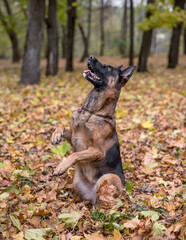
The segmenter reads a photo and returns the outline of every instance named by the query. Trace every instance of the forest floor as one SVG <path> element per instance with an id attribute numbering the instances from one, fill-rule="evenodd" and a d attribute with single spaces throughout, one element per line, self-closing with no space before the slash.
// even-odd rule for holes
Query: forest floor
<path id="1" fill-rule="evenodd" d="M 94 208 L 90 203 L 80 201 L 71 187 L 74 172 L 73 167 L 61 177 L 49 178 L 53 170 L 65 156 L 71 153 L 68 143 L 63 143 L 57 147 L 52 146 L 50 142 L 51 135 L 57 126 L 69 126 L 71 112 L 79 108 L 92 86 L 83 78 L 82 73 L 87 64 L 80 64 L 76 59 L 76 67 L 73 73 L 64 73 L 64 61 L 60 61 L 60 71 L 57 77 L 44 77 L 44 61 L 40 85 L 30 86 L 22 86 L 18 84 L 21 64 L 13 65 L 8 61 L 0 60 L 0 239 L 38 240 L 47 239 L 62 240 L 69 239 L 78 240 L 82 239 L 93 240 L 119 240 L 124 239 L 141 240 L 146 239 L 155 240 L 184 239 L 186 220 L 186 212 L 184 208 L 184 183 L 185 171 L 184 167 L 186 155 L 184 140 L 185 135 L 184 128 L 184 109 L 186 105 L 186 57 L 180 57 L 180 64 L 175 70 L 166 69 L 166 58 L 162 56 L 150 57 L 150 72 L 143 74 L 135 73 L 123 90 L 117 105 L 116 114 L 117 129 L 120 143 L 122 159 L 126 180 L 126 185 L 122 195 L 110 209 L 98 207 Z M 126 67 L 129 61 L 118 58 L 104 58 L 100 61 L 114 65 L 119 65 L 124 63 Z"/>

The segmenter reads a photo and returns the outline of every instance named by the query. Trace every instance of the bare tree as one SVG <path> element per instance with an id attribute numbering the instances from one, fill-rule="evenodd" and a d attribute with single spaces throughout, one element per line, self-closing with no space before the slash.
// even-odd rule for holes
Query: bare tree
<path id="1" fill-rule="evenodd" d="M 186 28 L 185 26 L 184 33 L 184 54 L 186 54 Z"/>
<path id="2" fill-rule="evenodd" d="M 3 0 L 7 14 L 10 20 L 11 21 L 6 21 L 3 15 L 4 15 L 1 9 L 0 10 L 0 16 L 1 14 L 0 21 L 1 21 L 4 28 L 8 35 L 11 42 L 12 48 L 12 63 L 19 62 L 20 58 L 20 54 L 18 40 L 17 34 L 12 24 L 12 17 L 13 17 L 12 13 L 8 0 Z"/>
<path id="3" fill-rule="evenodd" d="M 88 58 L 88 52 L 90 39 L 91 27 L 91 23 L 92 7 L 92 0 L 89 0 L 88 11 L 87 24 L 88 22 L 87 29 L 87 35 L 86 35 L 83 27 L 81 23 L 78 23 L 79 28 L 81 33 L 84 44 L 84 51 L 82 56 L 80 60 L 80 62 L 84 62 L 84 60 L 87 56 Z"/>
<path id="4" fill-rule="evenodd" d="M 100 56 L 103 56 L 104 54 L 105 41 L 104 26 L 104 0 L 100 0 L 101 3 L 100 8 L 100 38 L 101 36 L 100 40 L 101 42 L 100 49 Z"/>
<path id="5" fill-rule="evenodd" d="M 129 1 L 125 0 L 124 0 L 123 5 L 123 14 L 121 28 L 121 39 L 120 48 L 121 56 L 124 57 L 126 56 L 127 39 L 127 2 Z"/>
<path id="6" fill-rule="evenodd" d="M 142 41 L 141 45 L 139 58 L 138 69 L 139 72 L 143 72 L 147 71 L 147 61 L 151 46 L 152 36 L 153 30 L 151 29 L 147 31 L 144 31 L 143 34 Z M 149 17 L 153 14 L 151 12 L 147 11 L 146 14 L 146 18 L 151 18 Z M 153 4 L 154 2 L 154 0 L 148 0 L 147 3 L 148 4 Z"/>
<path id="7" fill-rule="evenodd" d="M 25 49 L 23 58 L 23 62 L 21 76 L 21 83 L 24 84 L 32 84 L 39 83 L 40 79 L 40 54 L 42 42 L 43 32 L 43 28 L 45 9 L 45 1 L 43 0 L 29 0 L 28 13 L 28 22 L 26 40 Z"/>
<path id="8" fill-rule="evenodd" d="M 133 0 L 130 0 L 130 43 L 129 58 L 129 65 L 133 65 L 134 48 L 134 13 Z"/>
<path id="9" fill-rule="evenodd" d="M 66 31 L 66 27 L 63 23 L 62 26 L 62 43 L 61 41 L 62 47 L 62 58 L 64 58 L 65 60 L 66 56 L 66 40 L 67 36 Z"/>
<path id="10" fill-rule="evenodd" d="M 67 3 L 67 36 L 66 53 L 66 71 L 73 71 L 73 56 L 74 42 L 75 28 L 76 10 L 76 0 L 68 0 Z"/>
<path id="11" fill-rule="evenodd" d="M 182 22 L 179 22 L 176 27 L 173 28 L 172 33 L 171 41 L 169 50 L 168 61 L 168 68 L 175 68 L 178 63 L 179 49 L 180 38 L 182 26 Z M 174 4 L 174 8 L 179 7 L 180 9 L 184 9 L 185 0 L 175 0 Z"/>
<path id="12" fill-rule="evenodd" d="M 48 38 L 47 47 L 47 62 L 46 75 L 50 75 L 54 76 L 57 74 L 58 70 L 58 33 L 57 14 L 57 0 L 49 0 L 48 14 L 48 18 L 45 21 L 47 25 L 47 40 Z"/>

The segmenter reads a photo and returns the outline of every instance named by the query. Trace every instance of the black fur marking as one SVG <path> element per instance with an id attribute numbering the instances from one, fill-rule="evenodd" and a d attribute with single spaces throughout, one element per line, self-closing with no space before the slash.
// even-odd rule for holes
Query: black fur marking
<path id="1" fill-rule="evenodd" d="M 120 149 L 119 144 L 117 141 L 107 152 L 105 157 L 106 161 L 106 166 L 111 170 L 108 172 L 113 173 L 115 173 L 120 176 L 121 179 L 122 181 L 123 186 L 125 182 L 124 175 L 122 167 L 120 152 Z"/>

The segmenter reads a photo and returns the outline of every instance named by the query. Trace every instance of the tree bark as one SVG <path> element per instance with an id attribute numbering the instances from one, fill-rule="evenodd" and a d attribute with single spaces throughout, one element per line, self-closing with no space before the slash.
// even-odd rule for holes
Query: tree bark
<path id="1" fill-rule="evenodd" d="M 76 10 L 76 0 L 68 0 L 67 3 L 67 37 L 66 54 L 66 71 L 73 71 L 73 56 L 74 42 L 75 28 Z"/>
<path id="2" fill-rule="evenodd" d="M 89 54 L 88 49 L 89 51 L 90 38 L 91 30 L 91 26 L 92 12 L 92 0 L 89 0 L 88 15 L 88 22 L 87 37 L 87 51 L 85 55 L 86 55 L 87 58 Z"/>
<path id="3" fill-rule="evenodd" d="M 82 25 L 80 24 L 82 23 L 78 23 L 78 26 L 81 33 L 84 45 L 84 51 L 82 56 L 80 60 L 80 62 L 84 62 L 84 60 L 86 56 L 87 53 L 88 55 L 88 48 L 87 50 L 88 44 L 88 42 L 87 37 L 85 33 Z"/>
<path id="4" fill-rule="evenodd" d="M 101 41 L 100 50 L 100 56 L 103 56 L 104 54 L 104 49 L 105 43 L 104 38 L 105 40 L 104 31 L 104 0 L 101 0 L 100 15 L 100 29 L 101 33 L 100 38 L 101 36 L 100 41 Z"/>
<path id="5" fill-rule="evenodd" d="M 121 40 L 120 47 L 121 57 L 125 57 L 126 56 L 127 40 L 127 0 L 124 0 L 123 9 L 123 14 L 121 28 Z"/>
<path id="6" fill-rule="evenodd" d="M 66 26 L 64 25 L 62 25 L 62 43 L 61 41 L 62 47 L 62 58 L 65 59 L 66 57 L 66 36 L 67 38 L 66 33 Z"/>
<path id="7" fill-rule="evenodd" d="M 82 25 L 80 23 L 79 26 L 80 32 L 81 32 L 84 44 L 84 51 L 82 56 L 80 60 L 80 62 L 84 62 L 85 58 L 88 57 L 88 52 L 90 39 L 91 27 L 91 23 L 92 7 L 92 0 L 89 0 L 88 12 L 88 16 L 87 20 L 88 24 L 87 30 L 87 34 L 86 36 Z"/>
<path id="8" fill-rule="evenodd" d="M 133 65 L 133 61 L 134 49 L 134 11 L 133 4 L 133 0 L 130 0 L 130 43 L 129 58 L 129 65 Z"/>
<path id="9" fill-rule="evenodd" d="M 178 23 L 176 27 L 173 28 L 172 33 L 171 41 L 169 50 L 168 59 L 168 68 L 175 68 L 178 63 L 179 49 L 180 37 L 181 33 L 182 23 L 180 23 L 182 22 Z M 175 0 L 174 7 L 174 8 L 179 7 L 181 8 L 179 9 L 184 9 L 185 0 Z"/>
<path id="10" fill-rule="evenodd" d="M 186 54 L 186 27 L 184 30 L 184 54 Z"/>
<path id="11" fill-rule="evenodd" d="M 138 72 L 143 72 L 147 71 L 147 61 L 151 46 L 152 36 L 153 31 L 152 29 L 148 31 L 144 31 L 143 34 L 141 46 L 140 51 L 138 66 Z M 146 18 L 150 18 L 151 14 L 152 16 L 151 12 L 148 12 L 147 10 L 146 14 Z M 154 0 L 148 0 L 147 4 L 153 4 L 154 2 Z"/>
<path id="12" fill-rule="evenodd" d="M 43 32 L 43 28 L 45 9 L 45 1 L 43 0 L 29 0 L 28 13 L 28 23 L 25 48 L 23 59 L 23 62 L 21 76 L 21 81 L 19 81 L 23 84 L 35 84 L 40 82 L 40 54 L 42 42 Z"/>
<path id="13" fill-rule="evenodd" d="M 57 1 L 55 0 L 49 0 L 48 18 L 46 19 L 47 29 L 47 40 L 48 38 L 47 47 L 47 62 L 46 75 L 50 75 L 54 76 L 57 74 L 58 70 L 58 33 L 57 14 Z"/>
<path id="14" fill-rule="evenodd" d="M 5 19 L 1 18 L 1 21 L 4 27 L 4 28 L 8 35 L 11 42 L 12 48 L 12 62 L 15 63 L 20 61 L 20 53 L 19 49 L 18 38 L 16 32 L 11 25 L 11 22 L 9 25 L 8 23 Z M 10 18 L 12 17 L 12 15 L 11 8 L 10 8 L 8 0 L 3 0 L 6 10 L 7 13 Z M 0 9 L 0 14 L 3 15 L 1 11 Z"/>

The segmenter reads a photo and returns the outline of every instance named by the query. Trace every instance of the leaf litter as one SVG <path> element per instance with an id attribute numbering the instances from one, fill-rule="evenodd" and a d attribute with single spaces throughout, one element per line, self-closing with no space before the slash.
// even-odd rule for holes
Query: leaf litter
<path id="1" fill-rule="evenodd" d="M 0 190 L 0 239 L 57 239 L 61 240 L 68 239 L 105 239 L 109 240 L 122 239 L 140 240 L 145 239 L 184 239 L 185 215 L 184 200 L 186 196 L 184 191 L 185 165 L 186 152 L 185 147 L 185 110 L 186 102 L 184 89 L 186 77 L 185 57 L 180 66 L 174 70 L 166 70 L 162 58 L 153 58 L 149 60 L 153 62 L 151 73 L 135 74 L 122 92 L 116 110 L 117 129 L 121 150 L 122 161 L 126 179 L 126 186 L 121 196 L 115 199 L 107 193 L 112 193 L 112 185 L 110 189 L 101 188 L 101 191 L 106 194 L 101 199 L 103 205 L 96 208 L 86 201 L 82 202 L 75 193 L 72 187 L 74 169 L 70 168 L 63 176 L 54 178 L 49 177 L 60 161 L 69 155 L 72 151 L 66 141 L 55 147 L 50 144 L 51 135 L 57 126 L 68 127 L 72 111 L 78 110 L 91 87 L 82 77 L 83 65 L 79 65 L 74 73 L 60 73 L 58 77 L 45 77 L 43 74 L 41 84 L 36 86 L 21 86 L 17 84 L 19 79 L 20 68 L 3 69 L 0 74 Z M 117 65 L 121 63 L 121 59 L 103 58 L 103 62 Z"/>

